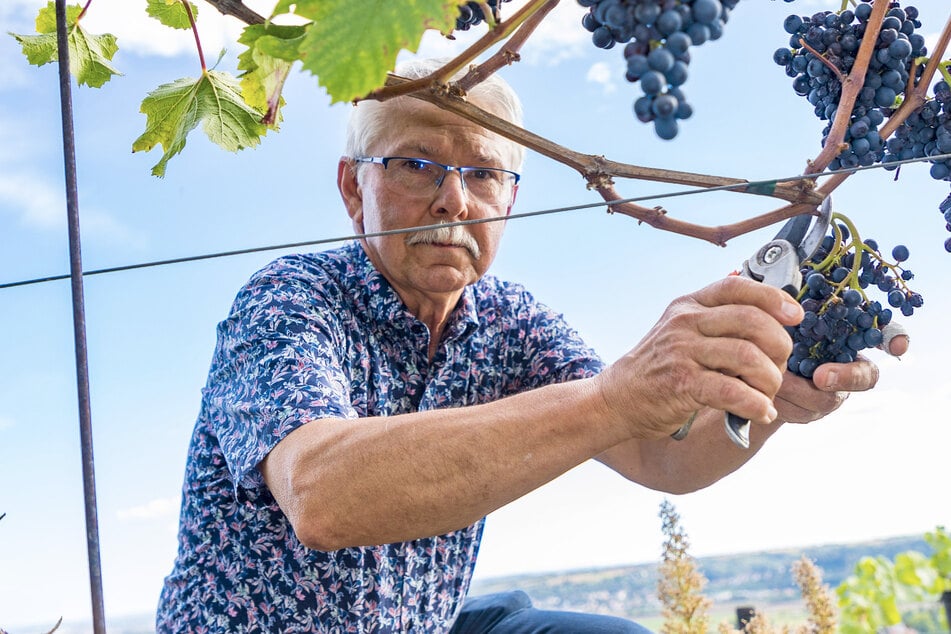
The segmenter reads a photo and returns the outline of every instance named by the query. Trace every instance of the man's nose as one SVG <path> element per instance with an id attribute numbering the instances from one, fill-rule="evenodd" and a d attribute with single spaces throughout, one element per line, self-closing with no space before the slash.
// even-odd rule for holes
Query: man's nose
<path id="1" fill-rule="evenodd" d="M 439 215 L 447 215 L 451 217 L 463 216 L 467 214 L 468 208 L 468 196 L 462 173 L 457 170 L 447 170 L 437 187 L 436 194 L 433 204 L 433 211 Z"/>

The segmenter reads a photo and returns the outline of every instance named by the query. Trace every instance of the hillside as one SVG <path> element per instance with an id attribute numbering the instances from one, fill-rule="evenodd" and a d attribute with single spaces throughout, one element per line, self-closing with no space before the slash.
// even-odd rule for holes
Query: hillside
<path id="1" fill-rule="evenodd" d="M 927 554 L 932 550 L 920 537 L 903 537 L 849 544 L 828 545 L 701 558 L 697 559 L 698 568 L 708 581 L 704 594 L 714 602 L 712 612 L 716 618 L 733 621 L 736 607 L 753 606 L 771 615 L 798 612 L 799 591 L 791 572 L 791 565 L 803 556 L 811 558 L 821 570 L 824 582 L 832 589 L 853 572 L 855 564 L 864 556 L 883 556 L 891 560 L 898 553 L 913 549 Z M 538 575 L 509 576 L 474 582 L 471 594 L 481 594 L 520 588 L 531 596 L 538 608 L 585 611 L 629 617 L 651 627 L 662 609 L 656 595 L 658 562 L 653 563 Z"/>

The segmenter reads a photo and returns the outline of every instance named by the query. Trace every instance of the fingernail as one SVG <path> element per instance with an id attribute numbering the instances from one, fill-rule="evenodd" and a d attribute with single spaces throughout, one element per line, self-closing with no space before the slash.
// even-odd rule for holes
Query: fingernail
<path id="1" fill-rule="evenodd" d="M 770 422 L 775 421 L 778 417 L 778 412 L 773 405 L 770 405 L 768 412 L 768 417 Z"/>
<path id="2" fill-rule="evenodd" d="M 829 389 L 836 389 L 837 385 L 838 376 L 838 372 L 834 370 L 830 370 L 827 375 L 826 386 Z"/>
<path id="3" fill-rule="evenodd" d="M 802 312 L 801 306 L 797 303 L 794 303 L 790 301 L 784 301 L 781 309 L 783 314 L 787 317 L 792 318 L 796 318 L 801 316 Z"/>

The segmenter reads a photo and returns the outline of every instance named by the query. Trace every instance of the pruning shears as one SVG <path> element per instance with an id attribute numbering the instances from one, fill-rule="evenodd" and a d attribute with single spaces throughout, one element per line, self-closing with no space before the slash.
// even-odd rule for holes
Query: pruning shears
<path id="1" fill-rule="evenodd" d="M 832 219 L 832 201 L 830 195 L 821 202 L 818 216 L 811 214 L 798 215 L 787 221 L 772 240 L 762 246 L 744 262 L 738 274 L 782 289 L 795 297 L 800 291 L 802 284 L 801 265 L 814 255 L 826 234 Z M 750 421 L 734 414 L 725 412 L 725 429 L 730 439 L 740 448 L 748 448 Z M 693 418 L 672 435 L 673 439 L 680 440 L 687 436 Z"/>

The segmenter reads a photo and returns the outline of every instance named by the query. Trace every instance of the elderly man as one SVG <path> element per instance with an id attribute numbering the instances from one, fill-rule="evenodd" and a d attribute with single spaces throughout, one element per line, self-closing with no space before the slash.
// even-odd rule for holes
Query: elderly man
<path id="1" fill-rule="evenodd" d="M 838 407 L 845 391 L 872 388 L 878 372 L 870 362 L 821 366 L 811 382 L 782 373 L 792 344 L 783 327 L 797 324 L 803 313 L 795 301 L 777 289 L 733 276 L 674 301 L 640 343 L 614 364 L 606 366 L 557 315 L 519 286 L 487 275 L 503 231 L 503 221 L 411 230 L 452 221 L 505 218 L 515 200 L 522 148 L 432 105 L 405 96 L 385 103 L 360 102 L 350 122 L 347 155 L 339 161 L 338 188 L 360 240 L 329 252 L 283 257 L 256 274 L 238 294 L 229 317 L 218 326 L 218 342 L 187 460 L 178 556 L 162 593 L 157 620 L 158 632 L 645 632 L 624 619 L 535 610 L 522 592 L 465 600 L 486 515 L 589 459 L 597 459 L 639 485 L 678 494 L 705 487 L 742 465 L 785 422 L 812 422 Z M 522 119 L 517 98 L 501 80 L 492 77 L 468 95 L 474 103 L 517 124 Z M 736 448 L 722 431 L 725 409 L 755 422 L 750 451 Z M 435 66 L 425 63 L 399 70 L 406 76 L 423 76 Z M 670 438 L 689 418 L 696 421 L 685 441 Z"/>

